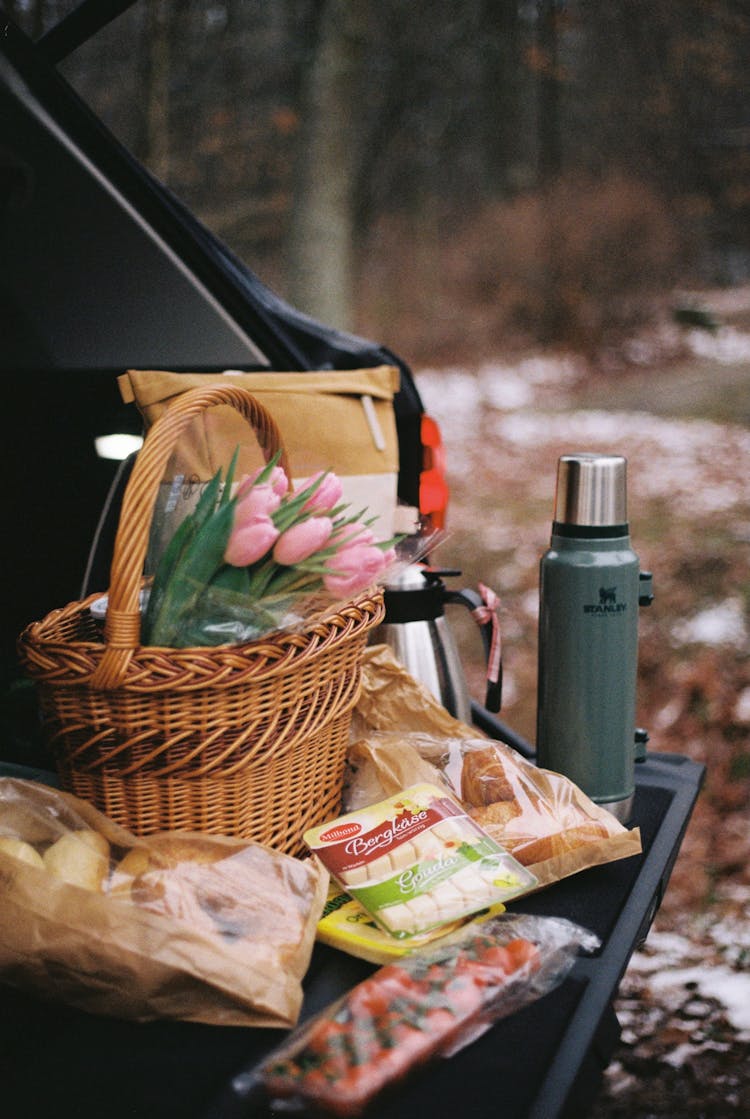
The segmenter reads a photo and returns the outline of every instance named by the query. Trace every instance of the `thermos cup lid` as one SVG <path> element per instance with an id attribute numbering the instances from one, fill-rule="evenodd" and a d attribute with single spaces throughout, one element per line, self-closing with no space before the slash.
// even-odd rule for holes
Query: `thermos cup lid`
<path id="1" fill-rule="evenodd" d="M 559 524 L 592 527 L 624 526 L 627 522 L 626 463 L 625 457 L 615 455 L 586 453 L 561 455 L 558 465 L 554 521 Z"/>

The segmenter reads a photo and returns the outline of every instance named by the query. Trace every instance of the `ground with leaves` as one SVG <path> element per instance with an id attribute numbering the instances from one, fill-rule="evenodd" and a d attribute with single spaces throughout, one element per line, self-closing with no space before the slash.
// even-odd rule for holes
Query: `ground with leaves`
<path id="1" fill-rule="evenodd" d="M 505 673 L 504 720 L 534 740 L 538 559 L 548 545 L 558 455 L 583 450 L 623 453 L 628 459 L 629 510 L 633 545 L 644 568 L 654 572 L 655 601 L 640 619 L 638 722 L 649 729 L 651 750 L 683 753 L 707 765 L 707 777 L 653 930 L 625 976 L 617 1009 L 624 1033 L 595 1112 L 596 1119 L 745 1115 L 750 1092 L 750 667 L 748 628 L 750 585 L 750 347 L 742 303 L 714 333 L 681 331 L 641 340 L 641 366 L 593 372 L 574 360 L 537 355 L 458 368 L 416 371 L 425 404 L 443 426 L 453 495 L 448 535 L 436 558 L 442 566 L 461 566 L 464 586 L 487 582 L 501 595 Z M 482 694 L 481 654 L 473 624 L 452 615 L 475 695 Z"/>

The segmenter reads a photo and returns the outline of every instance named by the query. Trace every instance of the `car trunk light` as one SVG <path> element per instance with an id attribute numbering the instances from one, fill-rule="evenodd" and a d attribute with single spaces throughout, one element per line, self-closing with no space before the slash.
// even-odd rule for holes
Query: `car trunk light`
<path id="1" fill-rule="evenodd" d="M 419 489 L 419 505 L 422 518 L 429 521 L 432 527 L 439 529 L 444 527 L 449 497 L 449 490 L 446 479 L 445 451 L 439 426 L 431 417 L 424 415 L 421 420 L 422 464 Z"/>
<path id="2" fill-rule="evenodd" d="M 143 438 L 135 435 L 124 433 L 113 433 L 108 435 L 98 436 L 94 441 L 97 454 L 100 458 L 117 461 L 125 460 L 134 452 L 139 450 L 143 443 Z"/>

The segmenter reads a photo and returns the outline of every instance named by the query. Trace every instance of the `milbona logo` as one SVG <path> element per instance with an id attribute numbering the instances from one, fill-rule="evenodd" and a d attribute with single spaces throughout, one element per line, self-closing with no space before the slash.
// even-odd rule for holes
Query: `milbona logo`
<path id="1" fill-rule="evenodd" d="M 617 601 L 617 586 L 613 587 L 599 587 L 599 601 L 596 603 L 584 604 L 583 609 L 584 614 L 593 615 L 606 615 L 621 614 L 626 611 L 627 603 Z"/>
<path id="2" fill-rule="evenodd" d="M 338 824 L 320 835 L 320 841 L 328 843 L 335 843 L 357 834 L 362 830 L 360 824 L 355 822 L 343 824 Z"/>

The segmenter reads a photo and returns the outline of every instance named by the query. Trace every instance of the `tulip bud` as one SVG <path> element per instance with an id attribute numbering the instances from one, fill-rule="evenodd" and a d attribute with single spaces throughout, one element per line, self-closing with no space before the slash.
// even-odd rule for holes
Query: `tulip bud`
<path id="1" fill-rule="evenodd" d="M 325 575 L 323 580 L 325 588 L 333 595 L 340 598 L 349 598 L 375 582 L 385 569 L 385 560 L 384 553 L 376 547 L 362 544 L 343 548 L 325 563 L 331 574 Z"/>
<path id="2" fill-rule="evenodd" d="M 289 482 L 286 474 L 283 468 L 279 466 L 274 466 L 269 477 L 262 485 L 269 485 L 275 494 L 280 498 L 289 490 Z M 255 481 L 266 467 L 261 467 L 252 473 L 244 476 L 240 481 L 238 487 L 238 493 L 241 497 L 254 485 Z"/>
<path id="3" fill-rule="evenodd" d="M 235 525 L 248 523 L 258 516 L 270 516 L 281 505 L 281 498 L 268 482 L 251 486 L 238 501 L 235 514 Z"/>
<path id="4" fill-rule="evenodd" d="M 322 482 L 302 507 L 306 510 L 317 510 L 323 512 L 327 512 L 333 509 L 340 502 L 343 491 L 342 483 L 335 473 L 320 471 L 304 481 L 298 488 L 302 491 L 318 479 L 323 478 Z"/>
<path id="5" fill-rule="evenodd" d="M 371 529 L 361 522 L 357 521 L 345 525 L 338 531 L 332 543 L 337 543 L 340 539 L 340 549 L 361 545 L 369 545 L 374 543 L 375 537 Z"/>
<path id="6" fill-rule="evenodd" d="M 280 535 L 269 516 L 258 514 L 253 518 L 241 523 L 236 522 L 230 535 L 224 557 L 225 562 L 233 566 L 242 567 L 251 565 L 266 555 Z"/>
<path id="7" fill-rule="evenodd" d="M 277 563 L 286 566 L 291 566 L 307 559 L 327 543 L 331 534 L 333 525 L 329 517 L 312 517 L 307 520 L 293 525 L 281 534 L 274 548 L 273 556 Z"/>

